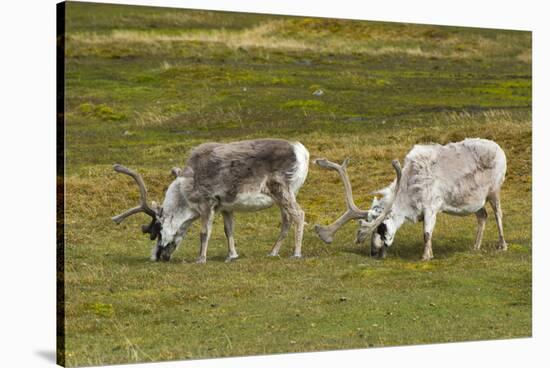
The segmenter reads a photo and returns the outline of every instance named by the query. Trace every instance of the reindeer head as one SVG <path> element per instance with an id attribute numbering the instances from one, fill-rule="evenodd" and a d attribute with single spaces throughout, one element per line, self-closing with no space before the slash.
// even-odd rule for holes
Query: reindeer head
<path id="1" fill-rule="evenodd" d="M 140 205 L 112 218 L 115 223 L 120 224 L 123 220 L 132 215 L 138 213 L 143 212 L 151 217 L 151 222 L 147 225 L 142 225 L 141 229 L 143 233 L 148 234 L 151 240 L 156 240 L 156 243 L 152 250 L 151 260 L 156 261 L 160 260 L 165 261 L 169 261 L 173 252 L 181 241 L 189 225 L 196 217 L 195 211 L 192 211 L 187 204 L 182 192 L 182 170 L 175 168 L 171 170 L 176 178 L 169 187 L 166 194 L 161 208 L 154 201 L 150 207 L 147 203 L 147 191 L 145 185 L 141 176 L 135 172 L 121 165 L 116 164 L 113 168 L 116 171 L 131 176 L 136 182 L 140 191 Z"/>
<path id="2" fill-rule="evenodd" d="M 388 187 L 378 191 L 373 192 L 372 194 L 381 194 L 382 198 L 375 197 L 369 210 L 366 221 L 362 219 L 359 220 L 359 228 L 357 232 L 356 243 L 363 243 L 368 236 L 371 235 L 371 245 L 370 252 L 372 257 L 377 256 L 380 258 L 384 258 L 388 247 L 392 245 L 397 228 L 394 223 L 393 218 L 392 208 L 396 193 L 394 186 L 397 183 L 395 182 Z M 371 223 L 384 213 L 386 213 L 381 223 L 373 229 Z"/>
<path id="3" fill-rule="evenodd" d="M 331 225 L 327 226 L 316 225 L 315 229 L 320 238 L 327 243 L 331 243 L 335 232 L 346 223 L 351 220 L 355 219 L 359 220 L 359 228 L 356 238 L 356 243 L 362 243 L 368 235 L 372 234 L 371 249 L 371 255 L 382 257 L 385 255 L 385 250 L 393 241 L 393 234 L 390 241 L 387 237 L 390 233 L 388 230 L 388 219 L 398 190 L 401 177 L 401 168 L 398 160 L 393 160 L 392 165 L 396 173 L 396 181 L 387 189 L 388 193 L 379 193 L 386 194 L 382 200 L 375 198 L 371 207 L 369 210 L 361 210 L 354 203 L 351 184 L 347 175 L 346 168 L 349 162 L 349 158 L 340 165 L 324 159 L 315 160 L 315 163 L 321 167 L 334 170 L 338 172 L 344 185 L 347 211 Z"/>

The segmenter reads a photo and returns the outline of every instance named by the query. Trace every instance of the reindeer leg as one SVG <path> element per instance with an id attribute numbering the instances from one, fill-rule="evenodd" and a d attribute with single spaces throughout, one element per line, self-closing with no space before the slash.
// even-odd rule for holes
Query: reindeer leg
<path id="1" fill-rule="evenodd" d="M 432 234 L 435 226 L 436 220 L 436 214 L 432 213 L 432 211 L 424 211 L 424 221 L 423 225 L 424 229 L 424 251 L 422 259 L 424 261 L 428 261 L 433 258 L 432 245 Z"/>
<path id="2" fill-rule="evenodd" d="M 475 213 L 477 218 L 478 224 L 478 226 L 476 240 L 474 247 L 474 250 L 478 251 L 480 249 L 482 241 L 484 230 L 488 216 L 486 211 L 485 208 L 482 208 Z"/>
<path id="3" fill-rule="evenodd" d="M 301 258 L 301 245 L 303 236 L 304 220 L 305 215 L 303 211 L 296 201 L 294 194 L 290 190 L 284 181 L 275 179 L 267 183 L 270 194 L 279 205 L 282 212 L 286 212 L 290 219 L 295 225 L 295 249 L 292 258 Z M 277 243 L 272 251 L 278 252 Z"/>
<path id="4" fill-rule="evenodd" d="M 279 236 L 272 249 L 268 256 L 278 256 L 280 248 L 283 242 L 287 235 L 289 230 L 292 223 L 290 218 L 290 214 L 279 204 L 281 215 L 281 228 Z"/>
<path id="5" fill-rule="evenodd" d="M 235 245 L 233 234 L 233 229 L 234 221 L 233 212 L 222 211 L 222 215 L 224 220 L 224 231 L 227 239 L 228 245 L 228 255 L 225 262 L 229 262 L 233 260 L 239 258 L 236 250 Z"/>
<path id="6" fill-rule="evenodd" d="M 490 195 L 488 199 L 490 203 L 495 214 L 495 216 L 499 233 L 499 242 L 497 246 L 497 250 L 501 250 L 503 251 L 507 250 L 507 244 L 504 238 L 503 229 L 502 212 L 500 204 L 500 194 L 501 193 L 497 192 Z"/>
<path id="7" fill-rule="evenodd" d="M 196 262 L 197 263 L 206 263 L 206 259 L 208 243 L 211 234 L 214 216 L 214 212 L 213 208 L 209 208 L 201 214 L 201 222 L 200 241 L 201 245 L 200 250 L 200 254 Z"/>

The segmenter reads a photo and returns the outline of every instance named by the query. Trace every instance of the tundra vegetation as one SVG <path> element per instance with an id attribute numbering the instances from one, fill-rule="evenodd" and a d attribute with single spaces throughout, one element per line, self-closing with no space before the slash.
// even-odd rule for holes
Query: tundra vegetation
<path id="1" fill-rule="evenodd" d="M 66 135 L 65 260 L 65 312 L 66 364 L 71 366 L 404 345 L 531 336 L 531 163 L 531 36 L 530 32 L 225 13 L 140 7 L 69 3 L 67 7 L 66 62 Z M 315 223 L 327 224 L 344 210 L 342 189 L 339 177 L 311 164 L 307 181 L 297 197 L 307 216 L 300 261 L 292 259 L 292 235 L 282 247 L 280 259 L 265 257 L 279 234 L 280 214 L 277 208 L 236 216 L 235 241 L 241 259 L 225 264 L 226 245 L 221 216 L 216 217 L 206 264 L 192 264 L 199 251 L 199 225 L 194 223 L 182 245 L 167 264 L 148 261 L 152 242 L 139 231 L 147 216 L 138 214 L 117 227 L 109 218 L 136 204 L 140 196 L 132 179 L 112 171 L 112 163 L 121 163 L 142 173 L 152 199 L 160 202 L 171 180 L 170 167 L 183 165 L 191 148 L 207 141 L 225 142 L 266 137 L 299 140 L 309 149 L 312 158 L 325 157 L 338 163 L 351 156 L 348 169 L 357 205 L 367 208 L 373 199 L 372 190 L 385 187 L 396 177 L 390 160 L 401 159 L 417 143 L 458 141 L 470 136 L 495 140 L 507 154 L 508 168 L 501 195 L 508 252 L 496 252 L 498 237 L 495 221 L 488 221 L 481 251 L 472 251 L 477 225 L 475 217 L 439 216 L 432 246 L 438 257 L 428 263 L 420 261 L 419 251 L 423 246 L 421 224 L 404 224 L 384 261 L 369 257 L 369 247 L 354 244 L 356 223 L 350 222 L 341 229 L 331 246 L 323 244 L 312 229 Z"/>

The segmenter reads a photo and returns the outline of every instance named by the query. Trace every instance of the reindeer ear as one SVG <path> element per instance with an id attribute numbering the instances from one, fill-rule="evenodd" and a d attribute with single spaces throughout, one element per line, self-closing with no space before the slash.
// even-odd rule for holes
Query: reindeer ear
<path id="1" fill-rule="evenodd" d="M 171 170 L 171 174 L 175 177 L 181 176 L 183 172 L 183 170 L 182 169 L 177 167 L 173 167 Z"/>

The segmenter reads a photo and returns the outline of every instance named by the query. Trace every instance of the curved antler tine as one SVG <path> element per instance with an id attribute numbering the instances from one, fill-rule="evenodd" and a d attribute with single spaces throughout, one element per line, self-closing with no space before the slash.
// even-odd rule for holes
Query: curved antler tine
<path id="1" fill-rule="evenodd" d="M 143 207 L 139 206 L 130 209 L 119 215 L 111 217 L 111 220 L 117 224 L 117 225 L 121 223 L 124 219 L 132 215 L 142 212 L 144 212 Z"/>
<path id="2" fill-rule="evenodd" d="M 343 162 L 341 166 L 345 169 L 348 165 L 351 159 L 348 156 Z"/>
<path id="3" fill-rule="evenodd" d="M 396 195 L 399 188 L 400 180 L 401 180 L 402 172 L 401 166 L 399 160 L 395 159 L 393 160 L 392 161 L 392 165 L 394 168 L 396 172 L 396 177 L 397 177 L 395 193 Z"/>
<path id="4" fill-rule="evenodd" d="M 129 210 L 111 218 L 115 223 L 119 224 L 126 218 L 134 214 L 141 212 L 145 213 L 153 218 L 157 218 L 157 212 L 150 207 L 147 203 L 147 190 L 141 176 L 135 172 L 124 166 L 119 164 L 114 164 L 113 169 L 117 172 L 131 176 L 137 184 L 139 188 L 140 192 L 140 205 Z"/>
<path id="5" fill-rule="evenodd" d="M 344 186 L 347 211 L 333 223 L 327 226 L 316 225 L 315 230 L 320 238 L 326 243 L 331 243 L 335 232 L 350 220 L 364 218 L 368 215 L 368 211 L 361 210 L 354 203 L 351 184 L 346 171 L 346 168 L 351 158 L 346 158 L 343 163 L 339 165 L 324 158 L 314 160 L 314 163 L 323 168 L 330 169 L 337 171 L 339 174 Z"/>
<path id="6" fill-rule="evenodd" d="M 143 204 L 147 205 L 146 203 L 147 191 L 145 185 L 141 176 L 135 172 L 126 167 L 119 164 L 115 164 L 113 167 L 114 170 L 120 173 L 122 173 L 130 176 L 135 180 L 139 187 L 141 204 Z"/>
<path id="7" fill-rule="evenodd" d="M 336 170 L 345 169 L 347 166 L 350 160 L 349 156 L 348 158 L 347 158 L 343 161 L 342 165 L 337 164 L 328 160 L 325 158 L 314 159 L 316 160 L 312 161 L 319 166 L 323 168 Z"/>

